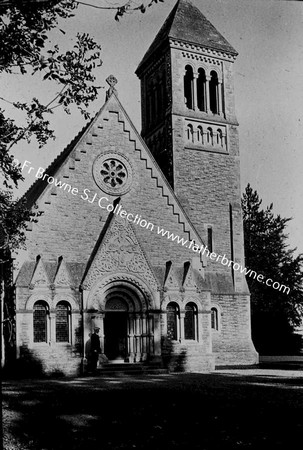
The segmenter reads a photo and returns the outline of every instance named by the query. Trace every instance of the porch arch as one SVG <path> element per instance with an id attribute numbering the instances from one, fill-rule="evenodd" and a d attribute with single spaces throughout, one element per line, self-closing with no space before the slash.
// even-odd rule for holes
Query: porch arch
<path id="1" fill-rule="evenodd" d="M 125 362 L 139 362 L 147 360 L 155 354 L 155 334 L 160 349 L 160 336 L 159 331 L 155 333 L 155 324 L 159 328 L 159 318 L 154 316 L 158 314 L 154 311 L 155 299 L 153 294 L 145 285 L 131 277 L 119 277 L 117 274 L 115 277 L 111 276 L 96 283 L 89 294 L 87 293 L 86 307 L 84 313 L 84 331 L 85 337 L 89 335 L 96 326 L 100 329 L 100 335 L 101 353 L 107 358 L 111 360 L 121 359 Z"/>

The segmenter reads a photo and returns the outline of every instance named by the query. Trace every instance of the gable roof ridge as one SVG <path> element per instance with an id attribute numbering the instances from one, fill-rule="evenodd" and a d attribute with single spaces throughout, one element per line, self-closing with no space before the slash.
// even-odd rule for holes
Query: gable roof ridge
<path id="1" fill-rule="evenodd" d="M 107 100 L 93 118 L 83 128 L 64 150 L 63 150 L 45 170 L 49 175 L 53 176 L 71 153 L 80 140 L 92 128 L 99 117 L 101 117 L 103 112 L 108 112 L 105 108 L 109 106 L 112 101 L 116 101 L 122 113 L 118 111 L 118 120 L 123 123 L 123 130 L 129 134 L 129 138 L 135 142 L 135 150 L 140 151 L 141 159 L 145 161 L 146 167 L 151 173 L 152 178 L 154 178 L 158 187 L 162 190 L 162 196 L 166 198 L 167 205 L 172 207 L 173 214 L 177 216 L 178 222 L 182 225 L 184 232 L 188 234 L 189 238 L 199 242 L 203 242 L 197 231 L 183 209 L 173 190 L 169 184 L 145 142 L 136 129 L 116 94 L 114 92 Z M 44 191 L 48 184 L 46 180 L 37 179 L 24 195 L 20 199 L 26 198 L 28 207 L 31 207 L 37 199 Z M 129 126 L 124 123 L 127 122 Z M 138 145 L 139 142 L 142 146 Z"/>
<path id="2" fill-rule="evenodd" d="M 178 1 L 175 5 L 166 19 L 149 47 L 144 55 L 137 68 L 135 72 L 137 75 L 137 73 L 141 68 L 147 60 L 148 60 L 152 53 L 159 49 L 165 42 L 165 41 L 168 37 L 169 31 L 172 25 L 180 0 L 178 0 Z"/>
<path id="3" fill-rule="evenodd" d="M 53 160 L 50 164 L 46 167 L 45 172 L 52 176 L 53 176 L 56 171 L 72 152 L 75 147 L 85 135 L 93 125 L 97 119 L 101 114 L 107 102 L 105 102 L 98 112 L 93 116 L 91 120 L 87 122 L 73 139 L 66 146 Z M 32 206 L 37 199 L 44 191 L 48 184 L 46 180 L 36 179 L 32 184 L 26 191 L 22 196 L 19 201 L 26 200 L 26 204 L 28 208 Z"/>
<path id="4" fill-rule="evenodd" d="M 216 28 L 204 15 L 199 8 L 192 4 L 190 0 L 178 0 L 177 2 L 152 42 L 139 64 L 136 73 L 140 72 L 141 68 L 149 59 L 153 53 L 160 49 L 163 45 L 168 44 L 168 39 L 172 39 L 190 44 L 194 44 L 204 48 L 216 50 L 236 56 L 238 53 L 221 34 Z"/>

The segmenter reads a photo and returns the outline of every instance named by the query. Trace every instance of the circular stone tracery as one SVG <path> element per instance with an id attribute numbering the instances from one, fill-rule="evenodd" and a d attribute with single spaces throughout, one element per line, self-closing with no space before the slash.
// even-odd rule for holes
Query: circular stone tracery
<path id="1" fill-rule="evenodd" d="M 127 172 L 125 166 L 120 162 L 114 159 L 109 159 L 105 161 L 104 161 L 100 172 L 103 177 L 103 182 L 108 185 L 112 187 L 121 186 L 126 182 L 127 178 Z"/>
<path id="2" fill-rule="evenodd" d="M 126 193 L 130 188 L 132 180 L 132 169 L 130 164 L 126 158 L 121 153 L 106 153 L 99 156 L 95 161 L 93 167 L 93 174 L 96 184 L 105 192 L 112 195 L 121 195 Z"/>

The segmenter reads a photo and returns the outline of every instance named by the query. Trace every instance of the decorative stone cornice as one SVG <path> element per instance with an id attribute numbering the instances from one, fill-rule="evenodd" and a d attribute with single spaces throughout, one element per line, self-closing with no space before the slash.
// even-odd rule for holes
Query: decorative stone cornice
<path id="1" fill-rule="evenodd" d="M 233 62 L 236 60 L 236 54 L 229 53 L 220 51 L 213 48 L 209 48 L 200 46 L 199 45 L 174 39 L 169 39 L 169 44 L 171 48 L 182 49 L 187 50 L 185 51 L 193 52 L 197 53 L 201 55 L 202 54 L 208 57 L 211 57 L 228 61 Z"/>

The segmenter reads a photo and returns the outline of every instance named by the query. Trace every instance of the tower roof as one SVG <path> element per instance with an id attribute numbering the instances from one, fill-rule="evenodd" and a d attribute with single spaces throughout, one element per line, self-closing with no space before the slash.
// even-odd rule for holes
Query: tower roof
<path id="1" fill-rule="evenodd" d="M 178 0 L 175 6 L 167 18 L 139 65 L 137 70 L 139 70 L 141 67 L 149 58 L 168 38 L 172 38 L 183 41 L 199 45 L 205 47 L 237 55 L 237 52 L 206 18 L 199 9 L 192 4 L 189 0 Z"/>

